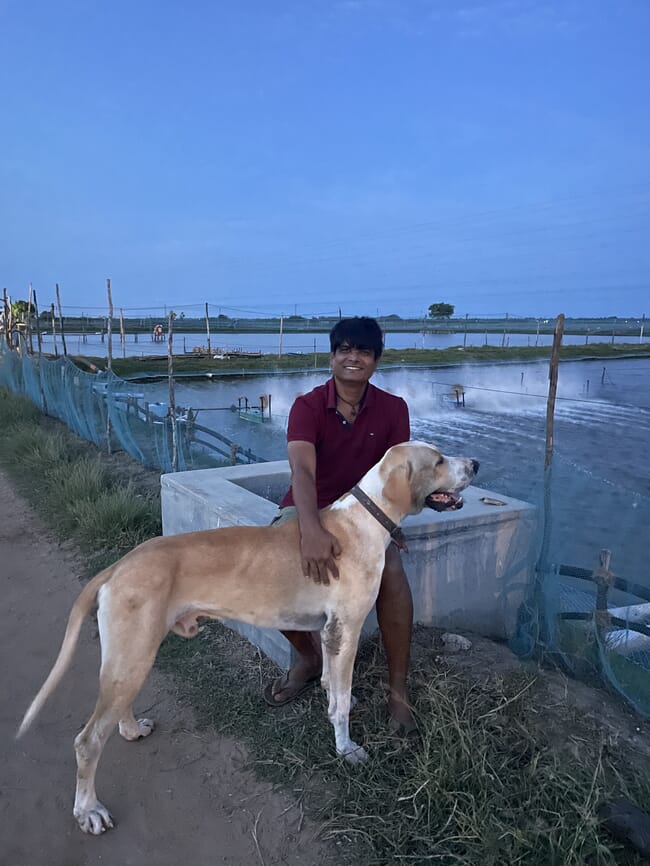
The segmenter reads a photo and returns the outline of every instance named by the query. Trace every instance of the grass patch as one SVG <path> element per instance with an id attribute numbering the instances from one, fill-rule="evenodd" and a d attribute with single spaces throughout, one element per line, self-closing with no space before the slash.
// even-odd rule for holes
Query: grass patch
<path id="1" fill-rule="evenodd" d="M 126 456 L 120 467 L 115 459 L 101 453 L 92 445 L 81 439 L 61 423 L 41 415 L 28 399 L 0 389 L 0 461 L 21 491 L 58 535 L 71 540 L 86 554 L 89 575 L 106 566 L 146 539 L 161 532 L 160 499 L 150 488 L 141 489 L 128 478 L 137 464 Z"/>
<path id="2" fill-rule="evenodd" d="M 200 723 L 245 741 L 259 774 L 291 791 L 324 825 L 324 835 L 334 843 L 341 862 L 377 866 L 436 863 L 492 866 L 523 863 L 532 866 L 640 866 L 642 860 L 611 840 L 601 829 L 595 811 L 599 801 L 622 795 L 650 809 L 649 754 L 635 751 L 619 732 L 594 723 L 549 690 L 549 674 L 515 665 L 502 670 L 477 652 L 473 668 L 438 654 L 431 630 L 419 629 L 413 646 L 412 697 L 422 736 L 418 742 L 406 741 L 387 734 L 384 698 L 385 659 L 376 640 L 367 641 L 360 647 L 354 687 L 359 704 L 352 714 L 352 735 L 371 752 L 368 765 L 353 769 L 336 758 L 323 694 L 315 688 L 304 700 L 270 711 L 261 699 L 261 686 L 278 671 L 249 644 L 218 623 L 210 623 L 194 641 L 169 636 L 160 650 L 158 665 L 172 674 L 180 697 L 194 705 Z M 102 454 L 57 423 L 39 415 L 27 401 L 0 390 L 0 461 L 59 534 L 72 540 L 91 556 L 95 571 L 160 529 L 159 500 L 150 487 L 132 480 L 138 469 L 131 459 Z"/>
<path id="3" fill-rule="evenodd" d="M 416 366 L 431 367 L 478 363 L 534 361 L 550 358 L 551 346 L 531 346 L 512 347 L 486 346 L 469 346 L 464 348 L 460 345 L 445 349 L 388 349 L 383 353 L 381 363 L 383 367 L 402 366 Z M 174 371 L 178 374 L 213 374 L 274 372 L 281 373 L 329 368 L 329 354 L 320 352 L 291 355 L 266 354 L 259 357 L 235 357 L 216 359 L 203 356 L 174 355 Z M 561 359 L 566 360 L 589 358 L 645 357 L 650 356 L 650 346 L 636 343 L 624 344 L 594 343 L 587 345 L 566 345 L 561 347 Z M 166 376 L 168 361 L 165 353 L 160 356 L 121 358 L 113 359 L 112 367 L 117 376 L 132 377 L 157 375 Z M 106 369 L 106 358 L 74 359 L 83 367 L 91 363 L 94 368 Z"/>
<path id="4" fill-rule="evenodd" d="M 201 723 L 247 740 L 260 775 L 291 789 L 325 824 L 324 837 L 339 842 L 342 862 L 379 866 L 432 863 L 492 866 L 520 863 L 535 866 L 605 866 L 643 862 L 601 833 L 595 807 L 604 799 L 623 794 L 646 808 L 650 805 L 647 767 L 635 767 L 622 745 L 619 753 L 612 745 L 612 738 L 547 695 L 543 673 L 518 668 L 501 673 L 457 671 L 448 659 L 435 655 L 430 637 L 423 646 L 415 642 L 411 676 L 412 695 L 421 733 L 420 742 L 405 741 L 387 734 L 384 699 L 385 660 L 376 639 L 363 643 L 357 661 L 354 692 L 360 702 L 352 715 L 352 736 L 367 747 L 372 757 L 367 765 L 354 769 L 335 758 L 332 732 L 326 716 L 325 698 L 318 688 L 297 703 L 270 712 L 260 699 L 261 684 L 277 673 L 272 664 L 219 624 L 210 623 L 193 642 L 170 636 L 162 646 L 158 664 L 176 675 L 180 694 L 194 705 Z M 433 631 L 420 628 L 420 638 Z"/>

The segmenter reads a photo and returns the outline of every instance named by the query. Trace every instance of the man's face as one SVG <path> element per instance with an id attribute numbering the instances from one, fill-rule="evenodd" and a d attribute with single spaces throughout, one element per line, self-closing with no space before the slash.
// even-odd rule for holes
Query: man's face
<path id="1" fill-rule="evenodd" d="M 375 372 L 378 362 L 372 349 L 364 349 L 353 347 L 344 341 L 330 357 L 330 365 L 335 379 L 345 383 L 365 384 Z"/>

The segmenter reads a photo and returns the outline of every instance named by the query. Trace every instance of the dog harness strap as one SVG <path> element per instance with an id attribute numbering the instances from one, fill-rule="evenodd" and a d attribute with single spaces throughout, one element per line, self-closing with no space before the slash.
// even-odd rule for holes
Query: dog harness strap
<path id="1" fill-rule="evenodd" d="M 389 533 L 392 540 L 401 551 L 409 552 L 404 535 L 400 527 L 392 521 L 366 493 L 356 484 L 349 492 L 363 505 L 366 509 Z"/>

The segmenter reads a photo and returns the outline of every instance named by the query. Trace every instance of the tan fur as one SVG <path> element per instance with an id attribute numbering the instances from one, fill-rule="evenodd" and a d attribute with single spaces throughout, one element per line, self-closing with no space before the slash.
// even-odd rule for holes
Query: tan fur
<path id="1" fill-rule="evenodd" d="M 233 527 L 156 538 L 143 543 L 86 585 L 72 607 L 64 639 L 54 667 L 26 713 L 17 736 L 28 729 L 69 666 L 83 620 L 97 600 L 102 653 L 99 696 L 93 715 L 75 741 L 78 770 L 74 813 L 83 831 L 97 834 L 113 826 L 111 815 L 96 798 L 94 783 L 96 767 L 104 745 L 116 724 L 125 739 L 138 739 L 154 730 L 150 719 L 135 720 L 131 707 L 153 664 L 160 643 L 170 630 L 189 637 L 196 635 L 199 617 L 232 619 L 278 629 L 321 630 L 324 660 L 323 686 L 329 691 L 329 717 L 334 727 L 337 752 L 353 764 L 366 759 L 365 751 L 350 739 L 348 723 L 352 669 L 361 627 L 377 596 L 389 536 L 387 531 L 348 493 L 321 514 L 322 524 L 338 538 L 343 550 L 338 562 L 340 577 L 325 584 L 313 582 L 302 574 L 298 524 L 296 520 L 272 527 Z M 384 458 L 360 481 L 360 486 L 397 525 L 408 514 L 420 511 L 429 492 L 457 492 L 471 482 L 478 464 L 468 458 L 444 458 L 434 447 L 424 443 L 407 443 L 390 448 Z"/>

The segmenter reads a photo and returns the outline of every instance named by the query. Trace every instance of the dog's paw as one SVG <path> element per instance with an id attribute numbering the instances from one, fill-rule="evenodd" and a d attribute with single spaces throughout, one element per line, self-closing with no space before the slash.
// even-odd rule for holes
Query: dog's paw
<path id="1" fill-rule="evenodd" d="M 150 735 L 155 728 L 155 721 L 147 718 L 143 718 L 137 720 L 133 719 L 121 720 L 118 727 L 120 735 L 128 741 L 133 741 L 141 739 Z"/>
<path id="2" fill-rule="evenodd" d="M 155 721 L 147 718 L 137 719 L 137 723 L 139 731 L 139 739 L 150 735 L 154 731 L 155 727 Z"/>
<path id="3" fill-rule="evenodd" d="M 352 741 L 351 740 L 349 746 L 344 751 L 340 752 L 344 758 L 346 762 L 352 765 L 357 765 L 365 763 L 369 757 L 367 752 L 363 748 Z"/>
<path id="4" fill-rule="evenodd" d="M 112 817 L 108 811 L 101 802 L 96 801 L 95 805 L 91 808 L 80 810 L 75 809 L 74 816 L 83 832 L 92 835 L 100 835 L 107 830 L 114 828 L 114 822 Z"/>

